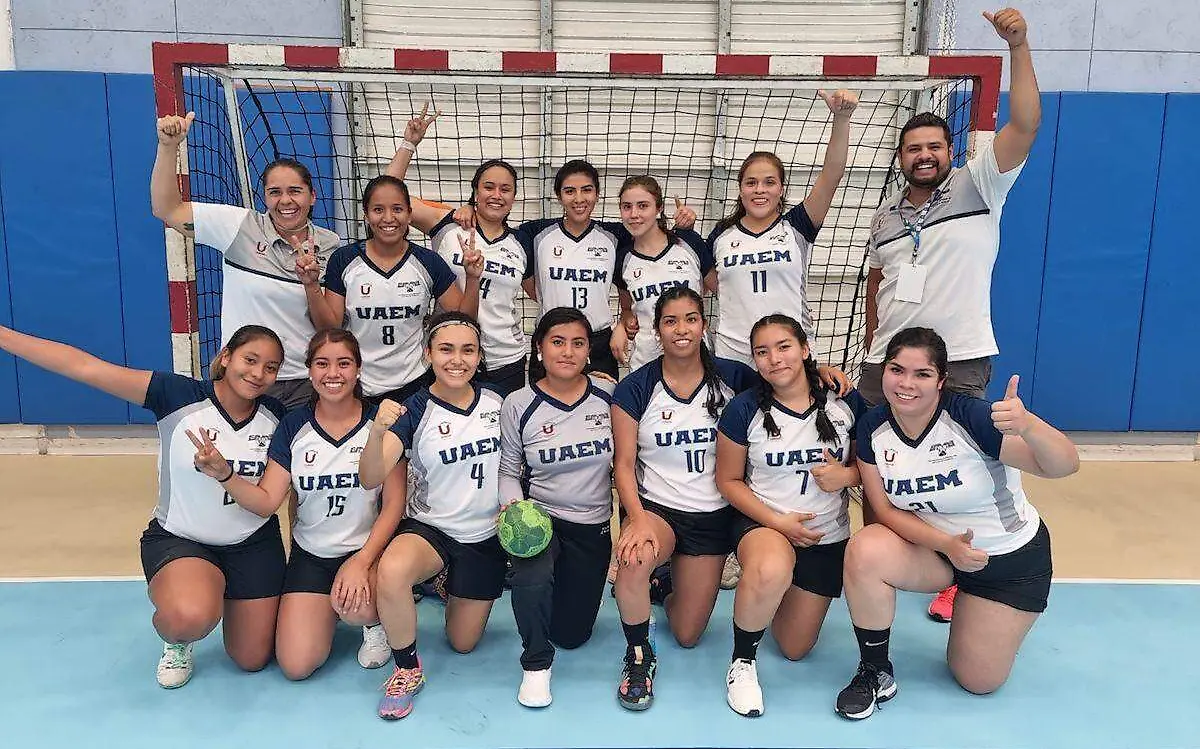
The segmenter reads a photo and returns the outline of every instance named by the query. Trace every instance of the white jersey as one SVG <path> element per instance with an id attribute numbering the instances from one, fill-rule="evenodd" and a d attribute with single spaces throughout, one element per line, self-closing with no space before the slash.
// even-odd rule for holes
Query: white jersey
<path id="1" fill-rule="evenodd" d="M 480 282 L 480 295 L 478 321 L 482 331 L 482 344 L 486 368 L 491 371 L 518 361 L 529 353 L 529 347 L 523 328 L 518 300 L 522 291 L 521 282 L 533 273 L 528 258 L 529 239 L 524 233 L 507 230 L 493 242 L 489 240 L 476 228 L 476 249 L 483 255 L 484 267 Z M 465 288 L 465 274 L 459 237 L 467 238 L 468 234 L 452 220 L 453 213 L 448 213 L 430 232 L 432 247 L 449 265 L 455 274 L 459 288 Z"/>
<path id="2" fill-rule="evenodd" d="M 263 325 L 278 334 L 284 346 L 284 359 L 278 374 L 280 381 L 308 378 L 304 360 L 309 342 L 315 332 L 308 308 L 307 295 L 295 270 L 296 250 L 278 234 L 269 216 L 235 206 L 192 202 L 195 242 L 212 247 L 223 255 L 221 307 L 221 346 L 241 327 L 248 324 Z M 335 233 L 309 223 L 309 234 L 322 270 L 326 267 L 332 252 L 342 243 Z"/>
<path id="3" fill-rule="evenodd" d="M 883 270 L 877 297 L 878 325 L 866 362 L 882 363 L 887 344 L 896 333 L 908 327 L 931 327 L 945 339 L 950 361 L 963 361 L 998 354 L 991 319 L 991 279 L 999 248 L 1001 212 L 1008 193 L 1021 172 L 1024 164 L 1000 174 L 991 143 L 987 145 L 964 167 L 955 168 L 935 192 L 921 228 L 916 263 L 927 271 L 920 303 L 897 300 L 896 291 L 901 268 L 913 263 L 914 240 L 905 222 L 916 228 L 919 213 L 902 192 L 881 204 L 873 217 L 868 248 L 869 267 Z"/>
<path id="4" fill-rule="evenodd" d="M 663 380 L 661 357 L 632 373 L 618 383 L 612 401 L 639 424 L 636 468 L 639 496 L 656 504 L 687 512 L 708 512 L 720 509 L 728 504 L 718 491 L 715 482 L 715 457 L 718 418 L 711 416 L 706 406 L 709 389 L 703 382 L 692 395 L 684 397 L 673 393 Z M 736 394 L 753 386 L 758 378 L 754 371 L 737 362 L 718 358 L 716 362 L 721 391 L 727 405 Z"/>
<path id="5" fill-rule="evenodd" d="M 817 408 L 815 404 L 802 413 L 795 412 L 771 398 L 771 414 L 780 436 L 772 437 L 764 426 L 764 414 L 759 405 L 760 387 L 738 395 L 726 409 L 719 423 L 719 431 L 734 442 L 747 448 L 745 483 L 764 504 L 779 513 L 812 513 L 816 517 L 804 525 L 811 530 L 824 534 L 819 544 L 827 544 L 847 540 L 850 535 L 847 492 L 830 493 L 821 489 L 810 473 L 813 468 L 824 465 L 826 448 L 843 464 L 849 458 L 856 419 L 866 411 L 867 405 L 856 391 L 851 391 L 844 400 L 829 393 L 825 409 L 837 435 L 837 443 L 821 442 L 816 426 Z"/>
<path id="6" fill-rule="evenodd" d="M 160 444 L 158 459 L 159 494 L 154 516 L 165 530 L 172 534 L 208 545 L 225 546 L 244 541 L 268 521 L 238 504 L 216 480 L 199 472 L 194 463 L 196 448 L 186 434 L 188 430 L 198 436 L 205 433 L 227 461 L 235 474 L 256 485 L 265 471 L 269 444 L 284 413 L 283 405 L 272 398 L 260 397 L 250 418 L 240 423 L 233 422 L 217 400 L 212 383 L 165 372 L 153 372 L 143 406 L 156 415 Z"/>
<path id="7" fill-rule="evenodd" d="M 992 423 L 990 402 L 951 392 L 944 395 L 929 427 L 918 440 L 910 440 L 895 422 L 886 403 L 869 411 L 859 422 L 857 448 L 860 459 L 877 467 L 889 499 L 895 507 L 914 512 L 919 518 L 945 533 L 956 535 L 973 530 L 973 546 L 993 556 L 1022 548 L 1038 531 L 1040 516 L 1024 494 L 1018 469 L 1006 466 L 998 460 L 1003 436 Z"/>
<path id="8" fill-rule="evenodd" d="M 318 557 L 335 558 L 359 551 L 365 543 L 379 512 L 381 489 L 367 490 L 360 485 L 359 461 L 368 437 L 374 410 L 364 406 L 360 422 L 339 440 L 325 432 L 317 421 L 312 407 L 305 406 L 287 414 L 272 439 L 268 456 L 291 474 L 291 481 L 297 495 L 297 508 L 291 535 L 300 548 Z"/>
<path id="9" fill-rule="evenodd" d="M 456 280 L 453 272 L 441 257 L 427 249 L 410 243 L 399 263 L 387 273 L 373 263 L 367 255 L 365 241 L 338 248 L 332 255 L 325 277 L 325 288 L 345 298 L 347 328 L 359 341 L 363 361 L 360 376 L 364 394 L 372 396 L 401 388 L 424 374 L 426 367 L 423 357 L 423 325 L 432 305 Z"/>
<path id="10" fill-rule="evenodd" d="M 511 394 L 504 401 L 501 418 L 502 434 L 502 452 L 500 484 L 503 501 L 525 498 L 534 500 L 553 516 L 573 523 L 596 524 L 608 521 L 612 516 L 611 471 L 613 452 L 610 407 L 614 383 L 591 376 L 585 393 L 577 402 L 569 404 L 555 399 L 533 383 Z"/>
<path id="11" fill-rule="evenodd" d="M 475 402 L 464 410 L 443 401 L 424 388 L 405 401 L 406 411 L 391 428 L 404 444 L 412 476 L 412 489 L 407 505 L 407 516 L 440 530 L 461 543 L 476 543 L 496 535 L 496 522 L 500 507 L 499 474 L 501 447 L 500 413 L 502 400 L 499 394 L 485 386 L 475 386 Z"/>
<path id="12" fill-rule="evenodd" d="M 624 243 L 619 256 L 615 281 L 618 287 L 629 292 L 633 302 L 633 311 L 637 319 L 639 330 L 633 341 L 629 367 L 632 372 L 662 355 L 662 347 L 654 327 L 654 310 L 658 297 L 667 290 L 677 286 L 687 286 L 703 296 L 703 278 L 713 268 L 713 260 L 707 244 L 698 234 L 690 230 L 675 230 L 676 239 L 655 256 L 643 255 L 634 250 L 631 240 Z"/>
<path id="13" fill-rule="evenodd" d="M 613 325 L 613 316 L 609 302 L 609 294 L 616 266 L 619 246 L 628 235 L 620 223 L 592 221 L 584 232 L 577 237 L 568 232 L 563 219 L 541 219 L 523 223 L 519 230 L 530 238 L 528 263 L 535 279 L 540 318 L 547 310 L 559 307 L 576 308 L 584 313 L 594 331 L 608 330 Z"/>
<path id="14" fill-rule="evenodd" d="M 818 230 L 800 202 L 760 233 L 752 233 L 739 223 L 719 232 L 714 230 L 708 241 L 714 259 L 719 285 L 715 354 L 753 366 L 749 336 L 753 324 L 764 315 L 778 313 L 789 315 L 799 321 L 809 340 L 810 349 L 815 349 L 814 327 L 806 289 L 807 271 Z"/>

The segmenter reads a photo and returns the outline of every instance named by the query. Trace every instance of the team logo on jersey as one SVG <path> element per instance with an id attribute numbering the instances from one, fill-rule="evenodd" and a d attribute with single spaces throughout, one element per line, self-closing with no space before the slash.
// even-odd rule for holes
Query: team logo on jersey
<path id="1" fill-rule="evenodd" d="M 480 415 L 480 420 L 492 425 L 498 423 L 500 410 L 496 410 L 483 412 Z"/>
<path id="2" fill-rule="evenodd" d="M 396 288 L 401 296 L 410 296 L 420 293 L 421 287 L 421 281 L 400 281 L 396 283 Z"/>
<path id="3" fill-rule="evenodd" d="M 781 244 L 785 243 L 787 238 L 785 233 L 781 233 L 770 237 L 770 241 L 777 244 Z"/>
<path id="4" fill-rule="evenodd" d="M 661 417 L 663 421 L 670 421 L 673 416 L 673 409 L 665 409 L 661 411 Z"/>
<path id="5" fill-rule="evenodd" d="M 885 463 L 890 464 L 894 462 L 896 455 L 895 451 L 891 450 L 885 449 L 882 453 Z"/>
<path id="6" fill-rule="evenodd" d="M 639 279 L 642 274 L 642 268 L 634 268 L 631 274 L 633 279 Z"/>
<path id="7" fill-rule="evenodd" d="M 363 452 L 364 448 L 363 446 L 356 446 L 350 448 L 350 454 L 358 454 Z"/>
<path id="8" fill-rule="evenodd" d="M 555 427 L 553 423 L 547 422 L 542 424 L 541 429 L 542 433 L 548 436 L 553 435 Z"/>
<path id="9" fill-rule="evenodd" d="M 262 242 L 256 243 L 255 249 L 257 254 L 261 256 L 265 256 L 269 249 L 269 245 Z"/>
<path id="10" fill-rule="evenodd" d="M 740 240 L 732 240 L 729 245 L 731 249 L 735 249 L 739 247 L 740 245 Z"/>
<path id="11" fill-rule="evenodd" d="M 319 453 L 315 450 L 307 450 L 304 454 L 304 460 L 307 465 L 313 465 Z"/>
<path id="12" fill-rule="evenodd" d="M 252 443 L 259 448 L 265 448 L 269 446 L 272 436 L 268 434 L 252 434 L 248 436 L 248 442 Z"/>
<path id="13" fill-rule="evenodd" d="M 552 251 L 554 257 L 559 258 L 563 256 L 564 252 L 564 248 L 561 246 L 555 246 Z"/>
<path id="14" fill-rule="evenodd" d="M 207 439 L 212 442 L 215 442 L 219 434 L 218 430 L 205 427 L 202 430 Z"/>
<path id="15" fill-rule="evenodd" d="M 360 292 L 363 297 L 369 297 L 371 292 L 371 288 L 372 288 L 370 283 L 364 283 L 360 285 Z"/>
<path id="16" fill-rule="evenodd" d="M 603 413 L 585 414 L 585 422 L 590 429 L 597 429 L 604 428 L 608 425 L 610 418 L 610 413 Z"/>
<path id="17" fill-rule="evenodd" d="M 589 246 L 586 250 L 592 259 L 604 259 L 608 254 L 608 248 L 601 246 Z"/>
<path id="18" fill-rule="evenodd" d="M 680 259 L 668 260 L 667 265 L 673 270 L 679 272 L 686 270 L 689 264 L 688 260 Z"/>
<path id="19" fill-rule="evenodd" d="M 449 422 L 443 422 L 438 425 L 438 430 L 440 434 L 444 436 L 448 436 L 451 430 L 451 426 Z"/>
<path id="20" fill-rule="evenodd" d="M 955 443 L 952 439 L 947 441 L 939 443 L 935 443 L 931 445 L 928 452 L 932 453 L 936 452 L 939 458 L 945 458 L 949 457 L 949 452 L 951 448 L 955 447 Z"/>

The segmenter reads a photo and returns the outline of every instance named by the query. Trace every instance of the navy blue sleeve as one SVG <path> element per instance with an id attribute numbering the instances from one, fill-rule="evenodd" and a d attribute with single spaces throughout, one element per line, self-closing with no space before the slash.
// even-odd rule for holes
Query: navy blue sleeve
<path id="1" fill-rule="evenodd" d="M 709 256 L 715 258 L 715 244 L 723 232 L 719 224 L 709 234 L 705 241 Z"/>
<path id="2" fill-rule="evenodd" d="M 432 290 L 434 299 L 438 299 L 456 282 L 456 276 L 444 259 L 439 255 L 426 248 L 415 245 L 410 245 L 410 251 L 414 252 L 415 258 L 424 266 L 431 277 L 433 286 Z"/>
<path id="3" fill-rule="evenodd" d="M 258 406 L 267 410 L 275 416 L 278 422 L 282 422 L 288 413 L 288 409 L 282 402 L 271 396 L 260 396 L 258 400 Z"/>
<path id="4" fill-rule="evenodd" d="M 814 225 L 805 208 L 803 202 L 801 202 L 788 211 L 785 215 L 785 220 L 796 229 L 811 243 L 815 242 L 819 229 Z"/>
<path id="5" fill-rule="evenodd" d="M 871 437 L 875 430 L 887 420 L 889 411 L 888 406 L 884 404 L 870 410 L 856 423 L 855 432 L 855 448 L 857 457 L 867 463 L 874 465 L 876 462 Z"/>
<path id="6" fill-rule="evenodd" d="M 389 430 L 398 436 L 407 451 L 412 449 L 416 429 L 422 419 L 428 403 L 429 395 L 428 389 L 422 389 L 405 400 L 403 404 L 405 411 Z"/>
<path id="7" fill-rule="evenodd" d="M 531 222 L 527 222 L 517 230 L 513 232 L 513 235 L 521 246 L 524 252 L 526 260 L 522 278 L 527 279 L 533 277 L 535 270 L 535 234 L 525 229 Z"/>
<path id="8" fill-rule="evenodd" d="M 349 264 L 358 254 L 360 244 L 356 243 L 337 248 L 331 255 L 326 268 L 323 284 L 326 289 L 344 297 L 347 293 L 344 277 L 345 271 Z"/>
<path id="9" fill-rule="evenodd" d="M 1003 439 L 1003 435 L 995 426 L 992 419 L 990 402 L 958 393 L 951 393 L 946 397 L 945 408 L 953 420 L 963 426 L 976 443 L 985 454 L 998 460 Z"/>
<path id="10" fill-rule="evenodd" d="M 612 401 L 636 421 L 640 420 L 648 406 L 650 395 L 657 380 L 656 372 L 660 371 L 661 364 L 658 359 L 645 365 L 627 376 L 618 383 L 613 393 Z"/>
<path id="11" fill-rule="evenodd" d="M 204 384 L 191 378 L 169 372 L 156 371 L 152 374 L 143 406 L 152 412 L 158 420 L 186 406 L 205 400 L 210 395 Z"/>
<path id="12" fill-rule="evenodd" d="M 616 253 L 616 259 L 614 265 L 615 272 L 613 280 L 618 289 L 628 291 L 628 285 L 624 275 L 624 266 L 627 258 L 632 248 L 632 243 L 623 243 L 618 245 Z"/>
<path id="13" fill-rule="evenodd" d="M 292 443 L 299 431 L 314 416 L 310 407 L 303 407 L 288 414 L 274 432 L 268 451 L 268 458 L 273 460 L 286 470 L 291 471 Z"/>
<path id="14" fill-rule="evenodd" d="M 715 357 L 715 361 L 718 372 L 723 382 L 727 385 L 736 393 L 741 393 L 756 386 L 759 380 L 757 371 L 738 361 Z"/>
<path id="15" fill-rule="evenodd" d="M 457 225 L 453 218 L 453 211 L 447 211 L 445 215 L 435 224 L 427 234 L 427 236 L 432 237 L 436 236 L 441 231 L 450 225 Z"/>
<path id="16" fill-rule="evenodd" d="M 599 221 L 598 224 L 604 229 L 613 234 L 616 239 L 619 246 L 626 243 L 632 244 L 633 239 L 626 228 L 621 222 L 605 221 Z"/>
<path id="17" fill-rule="evenodd" d="M 715 265 L 712 249 L 710 243 L 693 230 L 688 229 L 676 230 L 676 236 L 694 250 L 699 260 L 701 277 L 703 278 Z"/>
<path id="18" fill-rule="evenodd" d="M 856 422 L 857 424 L 872 407 L 864 399 L 856 389 L 851 389 L 847 395 L 841 398 L 850 408 Z"/>
<path id="19" fill-rule="evenodd" d="M 718 430 L 732 441 L 744 446 L 748 446 L 748 430 L 757 409 L 757 392 L 747 391 L 736 396 L 726 408 L 718 422 Z"/>

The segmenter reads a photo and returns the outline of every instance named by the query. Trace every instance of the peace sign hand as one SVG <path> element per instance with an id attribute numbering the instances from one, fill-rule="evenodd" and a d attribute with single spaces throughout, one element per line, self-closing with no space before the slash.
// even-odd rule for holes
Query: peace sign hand
<path id="1" fill-rule="evenodd" d="M 198 438 L 190 429 L 184 431 L 197 450 L 194 459 L 195 468 L 205 475 L 222 482 L 226 481 L 233 476 L 233 469 L 209 438 L 206 432 L 201 432 L 202 439 Z"/>
<path id="2" fill-rule="evenodd" d="M 687 206 L 681 198 L 675 197 L 676 210 L 674 216 L 674 227 L 677 229 L 692 229 L 696 223 L 697 215 L 694 210 Z"/>
<path id="3" fill-rule="evenodd" d="M 296 274 L 305 286 L 314 286 L 319 284 L 321 271 L 320 261 L 314 251 L 314 243 L 310 237 L 296 246 L 297 254 L 295 265 Z"/>
<path id="4" fill-rule="evenodd" d="M 195 118 L 195 112 L 188 112 L 185 117 L 170 115 L 157 119 L 156 126 L 159 142 L 162 145 L 174 148 L 185 140 L 191 125 Z"/>
<path id="5" fill-rule="evenodd" d="M 462 254 L 463 267 L 467 278 L 476 279 L 481 278 L 484 263 L 482 253 L 477 250 L 475 242 L 476 232 L 472 231 L 465 239 L 462 232 L 458 232 L 458 240 Z"/>
<path id="6" fill-rule="evenodd" d="M 1020 11 L 1012 8 L 1005 8 L 992 14 L 986 11 L 982 13 L 983 17 L 993 25 L 997 34 L 1008 43 L 1010 48 L 1019 46 L 1027 42 L 1028 25 Z"/>
<path id="7" fill-rule="evenodd" d="M 408 122 L 404 131 L 403 139 L 415 146 L 420 143 L 424 137 L 428 129 L 441 114 L 435 107 L 434 114 L 428 116 L 429 103 L 427 102 L 423 107 L 420 114 L 413 118 Z"/>
<path id="8" fill-rule="evenodd" d="M 836 118 L 849 118 L 851 114 L 858 105 L 858 98 L 856 94 L 846 89 L 839 89 L 832 94 L 828 94 L 822 90 L 818 90 L 817 93 L 824 101 Z"/>

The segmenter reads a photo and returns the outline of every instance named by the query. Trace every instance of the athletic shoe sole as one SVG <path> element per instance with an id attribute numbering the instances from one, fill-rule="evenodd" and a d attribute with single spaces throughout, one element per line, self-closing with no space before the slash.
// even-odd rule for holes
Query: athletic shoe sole
<path id="1" fill-rule="evenodd" d="M 894 680 L 889 689 L 877 694 L 875 702 L 870 705 L 864 712 L 854 714 L 843 712 L 835 707 L 835 711 L 844 718 L 851 720 L 862 720 L 872 715 L 876 707 L 892 699 L 898 693 L 898 685 Z"/>
<path id="2" fill-rule="evenodd" d="M 384 720 L 393 721 L 402 719 L 411 713 L 414 705 L 411 701 L 408 707 L 403 713 L 396 713 L 380 714 L 379 717 Z M 423 681 L 412 694 L 414 698 L 423 689 L 425 682 Z"/>

